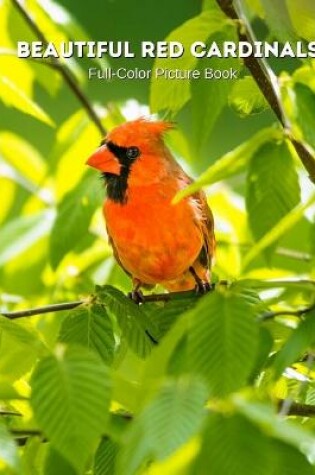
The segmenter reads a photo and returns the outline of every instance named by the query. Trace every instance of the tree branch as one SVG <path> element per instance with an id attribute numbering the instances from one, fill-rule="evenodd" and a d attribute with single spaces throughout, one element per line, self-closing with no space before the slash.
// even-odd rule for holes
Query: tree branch
<path id="1" fill-rule="evenodd" d="M 28 317 L 42 314 L 55 312 L 73 309 L 83 304 L 88 303 L 88 300 L 79 300 L 75 301 L 48 305 L 31 309 L 22 310 L 10 312 L 0 312 L 0 315 L 10 319 L 16 319 L 24 317 Z M 197 298 L 200 296 L 193 290 L 189 291 L 175 292 L 166 293 L 154 294 L 143 295 L 143 303 L 150 302 L 167 302 L 173 300 L 181 300 L 184 298 Z M 225 285 L 224 281 L 222 281 L 221 285 Z"/>
<path id="2" fill-rule="evenodd" d="M 0 312 L 1 316 L 11 319 L 15 319 L 49 313 L 74 309 L 80 305 L 88 303 L 88 299 L 69 302 L 57 303 L 35 308 L 10 312 Z M 143 295 L 143 303 L 166 302 L 185 299 L 199 298 L 201 294 L 197 294 L 195 290 L 191 290 L 187 291 L 174 292 Z M 269 320 L 281 315 L 287 315 L 300 316 L 315 309 L 315 303 L 307 307 L 295 310 L 282 310 L 270 312 L 266 312 L 260 316 L 259 320 Z M 274 287 L 279 287 L 286 286 L 290 284 L 295 285 L 301 284 L 306 285 L 315 286 L 315 281 L 307 280 L 302 280 L 300 281 L 278 281 L 272 282 Z M 229 285 L 228 281 L 222 280 L 216 284 L 212 284 L 212 290 L 215 290 L 216 285 L 225 286 Z M 270 288 L 270 284 L 262 283 L 258 288 Z"/>
<path id="3" fill-rule="evenodd" d="M 100 132 L 102 136 L 106 136 L 106 130 L 96 112 L 93 107 L 84 93 L 78 85 L 72 74 L 66 65 L 57 58 L 52 58 L 54 59 L 48 64 L 55 69 L 61 74 L 65 81 L 78 99 L 81 103 L 84 108 L 91 119 Z M 44 34 L 38 26 L 33 19 L 22 5 L 19 0 L 11 0 L 16 9 L 20 12 L 21 15 L 37 37 L 44 45 L 48 45 L 48 41 Z"/>
<path id="4" fill-rule="evenodd" d="M 43 433 L 38 429 L 16 429 L 12 428 L 14 429 L 10 429 L 10 433 L 14 436 L 16 444 L 19 446 L 24 446 L 27 442 L 30 437 L 40 437 L 44 443 L 47 440 Z M 303 404 L 292 401 L 288 411 L 287 416 L 311 417 L 315 417 L 315 405 Z M 131 414 L 124 415 L 120 414 L 116 416 L 122 418 L 127 421 L 133 421 L 133 415 Z M 285 400 L 283 399 L 277 399 L 277 407 L 280 411 Z M 107 434 L 102 436 L 103 440 L 104 439 L 108 438 Z"/>
<path id="5" fill-rule="evenodd" d="M 308 171 L 310 180 L 315 184 L 315 160 L 314 153 L 308 145 L 297 140 L 293 136 L 290 124 L 283 109 L 280 98 L 279 89 L 277 79 L 266 63 L 261 59 L 252 55 L 243 59 L 246 66 L 251 73 L 259 88 L 282 125 L 287 132 L 287 137 L 291 142 L 306 170 Z M 239 41 L 245 41 L 253 44 L 254 38 L 254 34 L 249 23 L 239 8 L 234 7 L 233 0 L 216 0 L 222 11 L 231 19 L 238 22 L 238 33 Z"/>
<path id="6" fill-rule="evenodd" d="M 48 440 L 41 430 L 37 428 L 10 428 L 9 430 L 15 439 L 16 444 L 19 446 L 24 446 L 27 442 L 29 438 L 34 437 L 40 437 L 42 440 L 42 442 L 47 442 Z M 120 424 L 122 422 L 128 423 L 133 420 L 133 414 L 126 412 L 110 412 L 110 418 L 114 420 L 119 420 Z M 109 435 L 105 434 L 102 437 L 102 439 L 107 439 Z"/>

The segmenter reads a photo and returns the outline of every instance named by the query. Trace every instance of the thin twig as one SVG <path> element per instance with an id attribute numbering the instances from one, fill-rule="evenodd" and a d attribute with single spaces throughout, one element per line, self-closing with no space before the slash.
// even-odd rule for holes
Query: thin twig
<path id="1" fill-rule="evenodd" d="M 0 416 L 16 416 L 21 417 L 22 415 L 21 413 L 16 411 L 10 410 L 0 410 Z"/>
<path id="2" fill-rule="evenodd" d="M 273 73 L 263 60 L 252 55 L 244 58 L 244 62 L 270 106 L 287 133 L 287 137 L 291 142 L 305 168 L 308 172 L 311 181 L 315 184 L 315 160 L 314 153 L 308 145 L 297 140 L 293 136 L 290 124 L 282 107 L 277 80 Z M 242 12 L 240 8 L 236 9 L 233 4 L 233 0 L 216 0 L 222 11 L 231 19 L 237 22 L 238 28 L 238 33 L 239 41 L 245 41 L 253 44 L 254 39 L 254 35 L 250 25 Z"/>
<path id="3" fill-rule="evenodd" d="M 307 382 L 307 378 L 310 374 L 312 370 L 314 363 L 315 356 L 313 353 L 309 353 L 308 356 L 306 363 L 308 369 L 305 380 L 301 381 L 296 391 L 295 392 L 295 397 L 298 398 L 301 394 L 308 381 Z M 294 397 L 293 397 L 289 395 L 287 398 L 283 399 L 282 403 L 279 407 L 279 415 L 284 416 L 282 417 L 289 415 L 296 415 L 295 413 L 292 413 L 293 405 L 297 404 L 294 401 Z M 302 415 L 301 412 L 302 412 L 302 408 L 300 406 L 300 413 L 298 414 L 297 415 Z M 315 415 L 315 411 L 314 414 L 312 415 Z M 310 406 L 313 407 L 315 406 Z"/>
<path id="4" fill-rule="evenodd" d="M 314 257 L 311 254 L 290 249 L 279 247 L 275 252 L 277 255 L 289 258 L 295 260 L 297 260 L 307 262 L 311 262 Z"/>
<path id="5" fill-rule="evenodd" d="M 315 309 L 315 304 L 310 305 L 310 306 L 294 310 L 285 310 L 273 311 L 267 312 L 260 316 L 259 320 L 264 320 L 262 321 L 273 319 L 276 317 L 284 315 L 300 317 L 310 312 Z"/>
<path id="6" fill-rule="evenodd" d="M 66 65 L 57 58 L 53 58 L 53 59 L 49 64 L 61 74 L 65 81 L 81 103 L 85 109 L 91 119 L 100 132 L 102 136 L 106 136 L 106 130 L 97 114 L 88 99 L 84 93 L 78 85 L 72 74 Z M 37 38 L 42 42 L 45 47 L 49 42 L 42 31 L 38 26 L 33 19 L 22 5 L 19 0 L 11 0 L 13 4 L 33 31 Z"/>
<path id="7" fill-rule="evenodd" d="M 261 290 L 275 288 L 295 287 L 299 286 L 304 287 L 309 287 L 315 290 L 315 280 L 308 279 L 290 280 L 277 280 L 255 281 L 248 279 L 250 284 L 248 285 L 253 289 Z"/>
<path id="8" fill-rule="evenodd" d="M 77 301 L 62 303 L 53 304 L 32 309 L 23 310 L 11 312 L 1 312 L 1 315 L 7 318 L 11 319 L 15 319 L 24 317 L 28 317 L 36 315 L 61 311 L 74 309 L 76 307 L 84 303 L 85 303 L 84 299 Z"/>
<path id="9" fill-rule="evenodd" d="M 292 401 L 290 406 L 286 415 L 291 416 L 311 417 L 315 417 L 315 405 L 312 405 L 299 403 Z M 283 407 L 284 401 L 286 400 L 282 399 L 277 400 L 279 411 Z"/>
<path id="10" fill-rule="evenodd" d="M 278 247 L 274 252 L 274 254 L 285 257 L 295 260 L 306 262 L 311 262 L 315 257 L 308 253 L 295 250 L 282 247 Z M 224 239 L 220 239 L 216 241 L 216 245 L 218 246 L 234 247 L 238 247 L 242 249 L 249 249 L 253 246 L 253 242 L 232 242 Z"/>
<path id="11" fill-rule="evenodd" d="M 27 436 L 23 436 L 17 437 L 15 438 L 15 442 L 18 447 L 24 447 L 28 441 L 31 436 L 25 435 Z"/>
<path id="12" fill-rule="evenodd" d="M 31 437 L 40 437 L 44 443 L 46 439 L 41 431 L 37 429 L 10 429 L 10 433 L 14 436 L 15 442 L 19 447 L 21 447 L 25 446 L 28 441 Z"/>
<path id="13" fill-rule="evenodd" d="M 38 429 L 31 429 L 15 428 L 11 428 L 10 430 L 11 434 L 17 437 L 21 436 L 41 436 L 42 434 L 42 432 Z"/>

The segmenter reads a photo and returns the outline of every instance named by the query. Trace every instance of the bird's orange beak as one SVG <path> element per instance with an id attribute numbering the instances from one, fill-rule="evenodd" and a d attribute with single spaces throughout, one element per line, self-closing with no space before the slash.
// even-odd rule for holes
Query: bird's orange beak
<path id="1" fill-rule="evenodd" d="M 115 156 L 107 149 L 106 145 L 103 145 L 97 149 L 89 158 L 86 163 L 86 164 L 103 172 L 118 175 L 120 175 L 120 170 L 121 166 L 119 162 Z"/>

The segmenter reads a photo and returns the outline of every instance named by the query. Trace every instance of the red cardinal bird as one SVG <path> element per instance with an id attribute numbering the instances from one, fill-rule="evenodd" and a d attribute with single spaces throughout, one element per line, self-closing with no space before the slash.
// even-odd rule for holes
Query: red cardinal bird
<path id="1" fill-rule="evenodd" d="M 178 291 L 196 288 L 200 293 L 210 289 L 210 270 L 214 249 L 214 232 L 213 218 L 204 193 L 200 191 L 174 205 L 172 201 L 177 192 L 192 182 L 170 153 L 163 140 L 163 134 L 173 126 L 168 122 L 139 119 L 134 121 L 127 122 L 115 128 L 106 136 L 97 150 L 88 160 L 87 164 L 101 171 L 105 182 L 107 193 L 103 208 L 109 240 L 118 263 L 133 279 L 133 291 L 130 297 L 139 302 L 142 298 L 141 287 L 151 287 L 159 283 L 170 291 Z"/>

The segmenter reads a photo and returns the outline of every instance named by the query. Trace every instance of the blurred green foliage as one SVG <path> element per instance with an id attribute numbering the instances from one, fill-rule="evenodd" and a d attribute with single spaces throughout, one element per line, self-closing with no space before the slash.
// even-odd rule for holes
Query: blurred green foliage
<path id="1" fill-rule="evenodd" d="M 107 60 L 73 59 L 64 63 L 108 130 L 125 120 L 152 113 L 175 119 L 178 128 L 168 134 L 167 142 L 187 171 L 197 179 L 177 199 L 204 186 L 215 217 L 217 245 L 214 279 L 234 282 L 228 287 L 218 284 L 215 291 L 201 298 L 185 294 L 170 301 L 146 303 L 138 307 L 125 296 L 131 282 L 115 262 L 107 240 L 101 210 L 105 190 L 94 172 L 86 170 L 85 160 L 100 142 L 100 132 L 58 70 L 40 61 L 16 58 L 16 40 L 35 41 L 35 34 L 11 0 L 0 0 L 0 303 L 2 313 L 86 298 L 86 303 L 69 312 L 53 312 L 12 321 L 0 316 L 0 474 L 36 475 L 177 474 L 314 474 L 315 425 L 311 417 L 281 418 L 277 413 L 278 400 L 284 400 L 290 414 L 290 402 L 314 405 L 314 344 L 315 254 L 314 189 L 293 148 L 289 136 L 280 127 L 267 102 L 244 66 L 238 59 L 197 60 L 188 55 L 178 60 L 112 59 L 111 67 L 237 68 L 240 78 L 223 81 L 114 80 L 110 82 L 86 79 L 88 67 L 107 67 Z M 124 1 L 27 0 L 23 6 L 49 41 L 86 40 L 127 40 L 138 46 L 141 40 L 173 39 L 186 44 L 193 40 L 237 40 L 236 28 L 220 11 L 215 1 L 130 2 Z M 282 104 L 294 138 L 304 142 L 314 156 L 315 60 L 272 59 L 270 63 L 279 78 Z M 312 0 L 292 1 L 255 0 L 238 2 L 260 40 L 313 40 L 315 12 Z"/>

